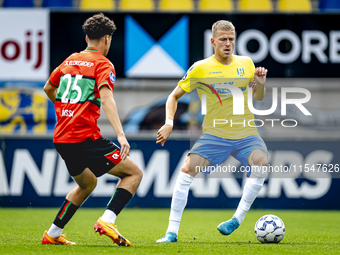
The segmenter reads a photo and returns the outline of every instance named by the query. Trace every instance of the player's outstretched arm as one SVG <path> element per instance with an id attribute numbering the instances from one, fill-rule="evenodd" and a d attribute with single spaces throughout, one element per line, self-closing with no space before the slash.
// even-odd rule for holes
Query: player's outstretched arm
<path id="1" fill-rule="evenodd" d="M 117 109 L 116 104 L 113 97 L 113 92 L 106 86 L 102 86 L 99 91 L 102 106 L 105 113 L 110 123 L 117 135 L 117 139 L 121 147 L 121 156 L 122 160 L 125 160 L 128 155 L 130 150 L 130 146 L 126 138 L 119 118 Z"/>
<path id="2" fill-rule="evenodd" d="M 178 99 L 183 96 L 186 92 L 179 86 L 177 86 L 172 92 L 169 96 L 166 103 L 166 120 L 174 121 L 174 116 L 177 109 Z M 157 139 L 156 144 L 160 143 L 163 147 L 166 140 L 167 140 L 171 133 L 173 128 L 173 126 L 168 124 L 164 124 L 159 130 L 157 134 Z"/>
<path id="3" fill-rule="evenodd" d="M 268 70 L 263 67 L 257 67 L 255 70 L 254 77 L 257 87 L 256 91 L 253 92 L 253 98 L 260 101 L 264 98 L 266 90 L 265 88 L 266 78 L 266 77 Z"/>
<path id="4" fill-rule="evenodd" d="M 55 87 L 51 85 L 49 81 L 47 81 L 44 87 L 44 90 L 46 94 L 53 104 L 54 103 L 55 103 L 57 88 L 55 88 Z"/>

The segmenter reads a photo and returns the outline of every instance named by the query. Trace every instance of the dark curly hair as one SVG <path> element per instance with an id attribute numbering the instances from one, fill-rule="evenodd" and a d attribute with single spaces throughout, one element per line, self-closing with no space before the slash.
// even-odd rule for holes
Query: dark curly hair
<path id="1" fill-rule="evenodd" d="M 90 39 L 99 39 L 104 36 L 106 35 L 110 35 L 111 37 L 112 33 L 116 30 L 116 27 L 113 21 L 107 17 L 102 13 L 99 13 L 87 19 L 84 23 L 82 27 L 84 32 L 89 38 Z"/>

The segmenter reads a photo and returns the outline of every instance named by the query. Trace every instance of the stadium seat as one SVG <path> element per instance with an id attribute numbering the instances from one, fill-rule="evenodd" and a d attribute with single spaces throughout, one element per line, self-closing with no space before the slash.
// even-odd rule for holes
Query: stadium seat
<path id="1" fill-rule="evenodd" d="M 278 3 L 277 8 L 278 12 L 306 12 L 304 13 L 312 12 L 312 6 L 310 0 L 279 0 Z"/>
<path id="2" fill-rule="evenodd" d="M 104 10 L 110 11 L 115 9 L 115 4 L 114 0 L 81 0 L 80 3 L 80 10 L 88 11 L 97 10 L 95 11 Z"/>
<path id="3" fill-rule="evenodd" d="M 198 7 L 199 11 L 206 12 L 229 12 L 233 10 L 233 1 L 231 0 L 200 0 L 198 4 Z"/>
<path id="4" fill-rule="evenodd" d="M 152 11 L 155 9 L 154 2 L 153 0 L 121 0 L 119 6 L 120 10 L 123 11 Z"/>
<path id="5" fill-rule="evenodd" d="M 192 0 L 160 0 L 159 5 L 159 9 L 160 11 L 181 12 L 190 12 L 194 10 L 194 4 Z"/>
<path id="6" fill-rule="evenodd" d="M 319 10 L 322 11 L 340 11 L 340 1 L 338 0 L 320 0 L 319 3 Z"/>
<path id="7" fill-rule="evenodd" d="M 73 3 L 72 0 L 43 0 L 42 5 L 42 7 L 53 8 L 55 7 L 60 8 L 71 8 L 73 7 Z"/>
<path id="8" fill-rule="evenodd" d="M 239 3 L 238 10 L 242 12 L 272 12 L 273 10 L 273 6 L 271 0 L 239 0 Z"/>
<path id="9" fill-rule="evenodd" d="M 3 7 L 34 7 L 34 3 L 33 0 L 4 0 L 3 3 Z"/>

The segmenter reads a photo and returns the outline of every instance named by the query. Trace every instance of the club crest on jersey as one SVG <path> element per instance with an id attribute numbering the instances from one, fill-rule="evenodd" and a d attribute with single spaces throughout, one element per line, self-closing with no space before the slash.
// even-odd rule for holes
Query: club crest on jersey
<path id="1" fill-rule="evenodd" d="M 237 68 L 237 74 L 241 77 L 243 77 L 245 73 L 244 70 L 244 68 Z"/>
<path id="2" fill-rule="evenodd" d="M 115 83 L 115 76 L 113 72 L 111 72 L 110 75 L 110 81 L 113 83 Z"/>
<path id="3" fill-rule="evenodd" d="M 116 150 L 113 151 L 105 155 L 104 156 L 115 165 L 117 165 L 121 160 L 121 156 L 120 151 L 116 149 Z"/>

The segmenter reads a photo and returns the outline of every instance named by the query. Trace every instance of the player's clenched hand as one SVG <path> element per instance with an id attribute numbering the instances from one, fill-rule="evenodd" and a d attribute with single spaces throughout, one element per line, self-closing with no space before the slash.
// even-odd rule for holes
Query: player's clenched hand
<path id="1" fill-rule="evenodd" d="M 161 144 L 163 147 L 166 140 L 167 140 L 171 133 L 173 128 L 171 125 L 166 124 L 162 126 L 159 130 L 157 134 L 157 139 L 156 144 L 161 143 Z"/>
<path id="2" fill-rule="evenodd" d="M 122 136 L 117 137 L 117 139 L 121 147 L 121 157 L 122 161 L 126 159 L 126 158 L 129 154 L 130 150 L 130 146 L 125 136 L 126 135 L 122 135 Z"/>
<path id="3" fill-rule="evenodd" d="M 266 77 L 268 70 L 266 68 L 262 67 L 257 67 L 255 70 L 254 76 L 254 80 L 255 80 L 257 84 L 265 85 L 266 81 Z"/>

